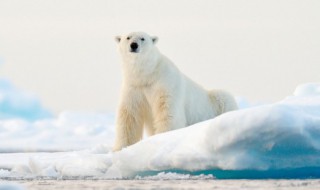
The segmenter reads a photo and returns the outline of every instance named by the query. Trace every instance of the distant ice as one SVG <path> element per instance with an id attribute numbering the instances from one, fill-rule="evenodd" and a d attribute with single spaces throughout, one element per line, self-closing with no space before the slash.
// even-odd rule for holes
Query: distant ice
<path id="1" fill-rule="evenodd" d="M 19 118 L 13 119 L 0 120 L 0 137 L 6 141 L 0 141 L 0 152 L 13 152 L 36 151 L 55 151 L 78 150 L 92 147 L 98 144 L 104 143 L 111 146 L 114 138 L 114 115 L 112 114 L 87 112 L 63 112 L 55 118 L 45 119 L 40 119 L 36 121 L 30 121 Z M 111 147 L 103 147 L 108 151 Z"/>
<path id="2" fill-rule="evenodd" d="M 308 84 L 303 84 L 298 86 L 295 91 L 294 94 L 296 96 L 319 96 L 320 92 L 320 83 L 306 83 Z"/>
<path id="3" fill-rule="evenodd" d="M 9 81 L 5 79 L 0 78 L 0 120 L 7 119 L 19 118 L 24 120 L 33 121 L 40 119 L 48 118 L 52 116 L 50 112 L 42 106 L 40 101 L 34 94 L 21 90 L 17 88 Z"/>
<path id="4" fill-rule="evenodd" d="M 2 129 L 18 131 L 21 126 L 31 129 L 31 134 L 19 134 L 15 140 L 24 146 L 18 138 L 27 139 L 30 135 L 35 139 L 34 146 L 38 143 L 60 147 L 73 145 L 78 148 L 83 147 L 89 147 L 80 151 L 48 153 L 26 153 L 0 154 L 0 178 L 34 178 L 41 177 L 59 179 L 85 179 L 89 178 L 102 179 L 133 179 L 142 178 L 151 179 L 190 178 L 197 176 L 224 178 L 299 178 L 320 177 L 320 94 L 315 92 L 319 85 L 312 84 L 312 86 L 298 87 L 296 91 L 301 95 L 290 96 L 279 102 L 267 105 L 261 105 L 227 113 L 213 119 L 199 123 L 189 127 L 153 136 L 145 139 L 116 153 L 110 152 L 114 134 L 113 116 L 93 113 L 74 113 L 70 112 L 62 113 L 58 118 L 50 120 L 43 120 L 31 123 L 29 122 L 13 120 L 12 123 L 1 124 Z M 4 143 L 0 142 L 2 147 L 6 147 Z M 7 125 L 12 127 L 2 127 Z"/>

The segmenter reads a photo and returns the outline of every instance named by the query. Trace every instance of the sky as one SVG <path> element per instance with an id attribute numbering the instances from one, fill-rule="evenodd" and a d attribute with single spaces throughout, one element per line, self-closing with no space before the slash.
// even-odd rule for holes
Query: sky
<path id="1" fill-rule="evenodd" d="M 119 100 L 121 77 L 120 58 L 114 36 L 135 31 L 143 31 L 159 37 L 158 48 L 176 64 L 180 70 L 199 84 L 208 89 L 218 88 L 227 90 L 237 96 L 243 97 L 252 102 L 276 102 L 292 94 L 296 86 L 303 83 L 320 81 L 320 0 L 271 0 L 267 1 L 253 0 L 199 0 L 195 1 L 169 0 L 156 1 L 138 0 L 66 0 L 62 1 L 52 0 L 0 0 L 0 77 L 6 79 L 19 88 L 37 95 L 44 106 L 56 113 L 66 110 L 81 110 L 114 112 Z"/>

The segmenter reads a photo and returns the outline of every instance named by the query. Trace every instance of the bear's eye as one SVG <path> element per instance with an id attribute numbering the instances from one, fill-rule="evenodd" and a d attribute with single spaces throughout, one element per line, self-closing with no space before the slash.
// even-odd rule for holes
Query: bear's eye
<path id="1" fill-rule="evenodd" d="M 130 40 L 130 37 L 127 37 L 127 40 Z"/>
<path id="2" fill-rule="evenodd" d="M 141 41 L 144 41 L 146 39 L 142 38 L 141 37 Z"/>

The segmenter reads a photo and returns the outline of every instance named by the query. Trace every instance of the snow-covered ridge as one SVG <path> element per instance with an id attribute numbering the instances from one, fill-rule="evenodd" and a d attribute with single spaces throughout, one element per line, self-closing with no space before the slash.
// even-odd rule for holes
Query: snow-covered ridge
<path id="1" fill-rule="evenodd" d="M 221 178 L 297 178 L 320 177 L 320 94 L 316 94 L 312 91 L 312 95 L 308 94 L 310 87 L 304 92 L 301 87 L 297 96 L 291 96 L 277 103 L 253 107 L 227 113 L 214 119 L 202 122 L 189 127 L 165 133 L 147 138 L 136 144 L 115 153 L 110 152 L 108 148 L 110 144 L 99 145 L 91 149 L 73 152 L 14 154 L 0 154 L 0 169 L 0 177 L 27 178 L 39 177 L 64 178 L 83 178 L 92 177 L 106 179 L 133 178 L 137 176 L 160 175 L 165 171 L 166 177 L 168 172 L 175 172 L 182 176 L 205 174 Z M 74 125 L 75 126 L 87 123 L 84 120 Z M 320 86 L 313 84 L 314 89 Z"/>

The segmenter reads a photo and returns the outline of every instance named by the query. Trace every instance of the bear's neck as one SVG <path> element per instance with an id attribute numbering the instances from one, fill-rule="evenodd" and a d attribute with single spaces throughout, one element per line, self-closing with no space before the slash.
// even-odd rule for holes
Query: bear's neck
<path id="1" fill-rule="evenodd" d="M 123 60 L 123 76 L 125 83 L 130 85 L 133 86 L 139 87 L 148 86 L 152 85 L 155 80 L 159 77 L 159 68 L 161 65 L 161 56 L 160 52 L 156 49 L 152 51 L 154 52 L 149 52 L 147 56 L 137 56 L 127 57 L 127 58 Z"/>

